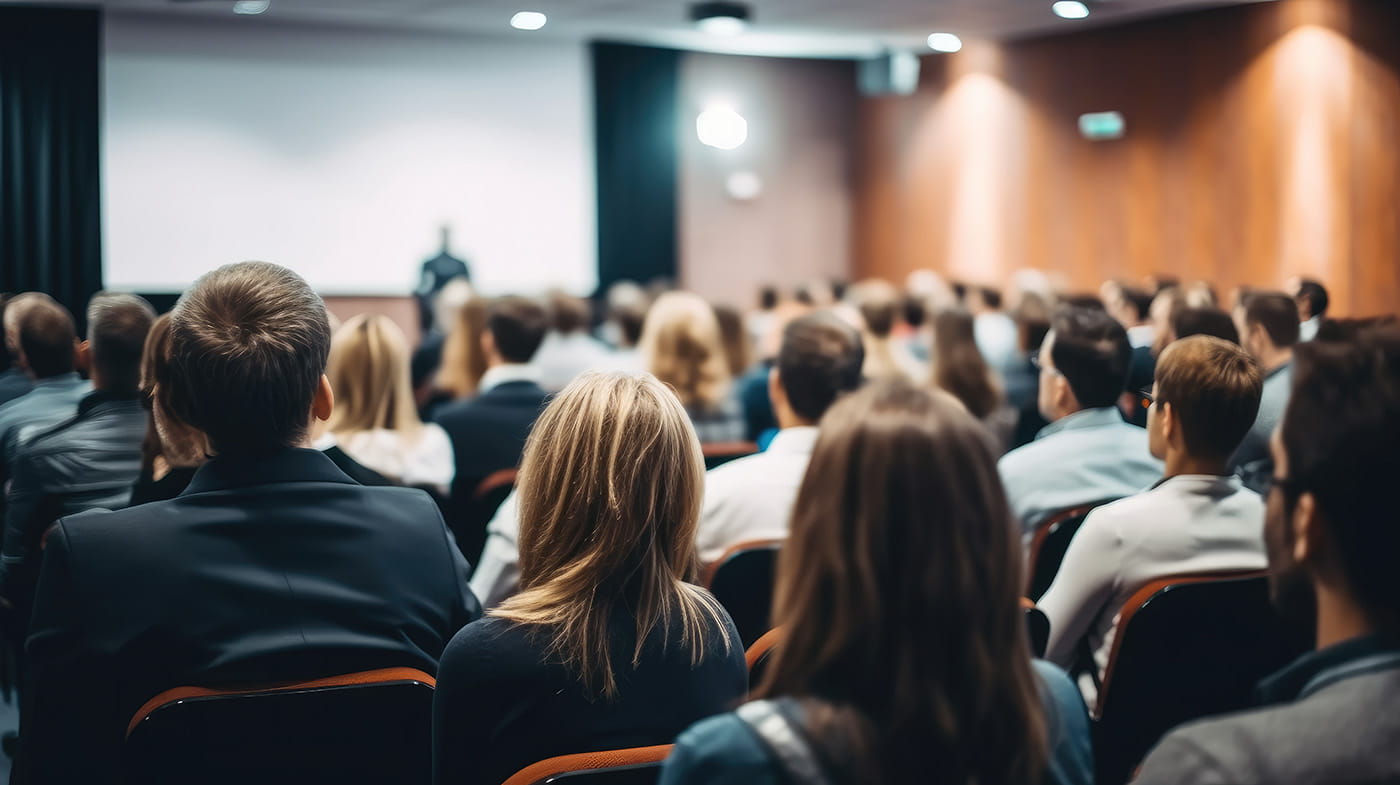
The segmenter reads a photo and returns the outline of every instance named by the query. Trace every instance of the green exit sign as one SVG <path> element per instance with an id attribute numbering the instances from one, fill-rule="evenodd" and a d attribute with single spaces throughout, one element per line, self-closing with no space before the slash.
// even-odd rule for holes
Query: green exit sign
<path id="1" fill-rule="evenodd" d="M 1081 135 L 1086 139 L 1096 141 L 1121 139 L 1125 133 L 1125 121 L 1123 116 L 1120 112 L 1110 111 L 1083 114 L 1079 118 L 1078 124 Z"/>

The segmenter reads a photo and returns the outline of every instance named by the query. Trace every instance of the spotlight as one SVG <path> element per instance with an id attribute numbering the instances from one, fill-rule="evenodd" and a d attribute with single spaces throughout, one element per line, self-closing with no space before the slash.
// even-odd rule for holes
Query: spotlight
<path id="1" fill-rule="evenodd" d="M 930 35 L 927 40 L 928 46 L 935 51 L 945 53 L 954 53 L 960 51 L 962 47 L 962 40 L 956 35 L 951 33 L 939 32 Z"/>
<path id="2" fill-rule="evenodd" d="M 716 1 L 695 3 L 690 8 L 690 17 L 702 31 L 713 35 L 730 36 L 740 34 L 747 28 L 750 18 L 749 6 L 740 2 Z"/>
<path id="3" fill-rule="evenodd" d="M 699 140 L 705 145 L 724 150 L 731 150 L 740 146 L 746 141 L 748 132 L 747 121 L 734 110 L 724 107 L 710 107 L 701 112 L 696 118 L 696 130 Z"/>
<path id="4" fill-rule="evenodd" d="M 515 29 L 527 31 L 534 31 L 543 28 L 547 22 L 547 18 L 545 14 L 537 11 L 520 11 L 513 15 L 510 21 L 510 25 Z"/>
<path id="5" fill-rule="evenodd" d="M 1052 5 L 1052 11 L 1061 18 L 1073 20 L 1083 19 L 1089 16 L 1090 11 L 1087 5 L 1079 0 L 1060 0 Z"/>

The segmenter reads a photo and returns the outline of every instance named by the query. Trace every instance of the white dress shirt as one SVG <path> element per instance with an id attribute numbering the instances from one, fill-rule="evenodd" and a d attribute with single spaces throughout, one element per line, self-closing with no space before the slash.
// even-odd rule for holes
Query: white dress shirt
<path id="1" fill-rule="evenodd" d="M 539 372 L 538 383 L 548 391 L 557 392 L 569 384 L 577 376 L 588 371 L 608 371 L 616 368 L 616 362 L 609 351 L 602 343 L 583 331 L 567 334 L 550 331 L 546 336 L 530 362 Z"/>
<path id="2" fill-rule="evenodd" d="M 1300 323 L 1300 332 L 1299 341 L 1304 342 L 1311 341 L 1315 339 L 1322 320 L 1322 316 L 1315 316 Z"/>
<path id="3" fill-rule="evenodd" d="M 417 439 L 410 441 L 397 431 L 382 429 L 337 435 L 336 440 L 342 449 L 354 460 L 396 482 L 408 486 L 428 486 L 445 496 L 449 491 L 455 471 L 454 453 L 449 437 L 441 427 L 432 423 L 425 423 Z"/>
<path id="4" fill-rule="evenodd" d="M 480 561 L 470 580 L 470 586 L 474 595 L 478 598 L 485 610 L 490 610 L 517 592 L 519 585 L 519 514 L 517 490 L 512 490 L 503 502 L 488 525 L 486 541 Z"/>
<path id="5" fill-rule="evenodd" d="M 706 476 L 703 507 L 697 535 L 701 561 L 709 563 L 719 559 L 729 547 L 750 540 L 786 538 L 789 528 L 789 518 L 817 438 L 817 427 L 784 428 L 777 433 L 765 452 L 731 461 L 709 471 Z"/>
<path id="6" fill-rule="evenodd" d="M 479 395 L 503 384 L 520 381 L 527 381 L 539 384 L 541 376 L 539 369 L 533 365 L 525 364 L 506 363 L 488 368 L 478 384 L 476 394 Z"/>
<path id="7" fill-rule="evenodd" d="M 1148 491 L 1092 511 L 1074 537 L 1053 583 L 1037 604 L 1051 622 L 1046 659 L 1065 667 L 1072 665 L 1078 646 L 1086 637 L 1100 675 L 1106 667 L 1121 609 L 1134 593 L 1153 580 L 1175 574 L 1260 569 L 1266 567 L 1263 533 L 1265 506 L 1259 495 L 1243 487 L 1237 477 L 1186 475 L 1170 477 Z M 1091 683 L 1080 683 L 1090 707 L 1096 697 Z"/>

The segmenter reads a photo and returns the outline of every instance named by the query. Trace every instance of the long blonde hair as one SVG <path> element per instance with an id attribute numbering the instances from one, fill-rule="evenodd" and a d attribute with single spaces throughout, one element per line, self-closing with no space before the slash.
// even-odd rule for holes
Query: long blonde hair
<path id="1" fill-rule="evenodd" d="M 731 376 L 718 322 L 711 306 L 697 295 L 683 292 L 668 292 L 658 297 L 648 313 L 641 337 L 640 348 L 648 370 L 662 382 L 671 386 L 684 406 L 710 410 L 718 408 L 729 391 Z"/>
<path id="2" fill-rule="evenodd" d="M 411 386 L 408 344 L 402 330 L 387 316 L 361 314 L 349 319 L 333 334 L 326 373 L 337 400 L 326 428 L 338 437 L 380 429 L 390 429 L 413 441 L 420 435 L 423 425 L 417 412 Z"/>
<path id="3" fill-rule="evenodd" d="M 704 466 L 699 440 L 676 396 L 651 375 L 586 373 L 567 386 L 542 413 L 527 440 L 518 481 L 519 499 L 521 592 L 492 611 L 493 615 L 525 625 L 538 625 L 548 638 L 550 654 L 573 671 L 591 693 L 611 698 L 617 693 L 613 651 L 609 648 L 609 624 L 617 607 L 627 607 L 636 621 L 636 640 L 630 663 L 637 666 L 648 635 L 679 617 L 682 631 L 679 644 L 692 650 L 692 661 L 698 664 L 705 648 L 708 627 L 727 629 L 722 610 L 707 592 L 690 584 L 699 570 L 695 541 L 704 483 Z M 733 645 L 725 632 L 725 647 Z"/>
<path id="4" fill-rule="evenodd" d="M 487 360 L 481 346 L 482 337 L 486 330 L 489 302 L 480 296 L 472 296 L 458 310 L 455 322 L 444 342 L 440 367 L 437 379 L 437 387 L 455 398 L 464 398 L 475 394 L 481 379 L 487 369 Z"/>

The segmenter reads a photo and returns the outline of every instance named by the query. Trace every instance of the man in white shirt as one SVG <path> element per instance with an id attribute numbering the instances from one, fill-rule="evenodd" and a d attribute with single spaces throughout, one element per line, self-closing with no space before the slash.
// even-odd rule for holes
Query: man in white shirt
<path id="1" fill-rule="evenodd" d="M 817 423 L 830 405 L 842 394 L 859 387 L 865 353 L 859 333 L 833 314 L 821 311 L 793 320 L 785 329 L 775 365 L 769 374 L 768 391 L 780 430 L 765 452 L 720 465 L 707 474 L 704 502 L 697 537 L 701 558 L 706 564 L 718 560 L 728 548 L 745 541 L 786 538 L 792 507 L 817 438 Z"/>
<path id="2" fill-rule="evenodd" d="M 1255 419 L 1264 382 L 1257 362 L 1238 345 L 1210 336 L 1192 336 L 1171 344 L 1160 356 L 1147 427 L 1151 454 L 1165 461 L 1166 477 L 1149 491 L 1093 510 L 1073 539 L 1054 582 L 1037 604 L 1051 621 L 1047 658 L 1066 668 L 1087 664 L 1077 661 L 1086 644 L 1093 657 L 1093 672 L 1101 675 L 1111 650 L 1116 622 L 1124 602 L 1149 581 L 1174 574 L 1260 569 L 1266 566 L 1263 536 L 1264 502 L 1228 471 L 1228 460 Z M 1093 679 L 1080 680 L 1091 706 L 1096 692 Z"/>
<path id="3" fill-rule="evenodd" d="M 549 330 L 529 363 L 536 369 L 536 380 L 547 392 L 554 393 L 560 391 L 579 375 L 590 370 L 607 371 L 618 368 L 618 362 L 604 344 L 593 337 L 589 331 L 592 315 L 590 302 L 555 290 L 548 295 Z"/>
<path id="4" fill-rule="evenodd" d="M 1041 415 L 1051 422 L 1031 443 L 1012 451 L 1001 459 L 998 468 L 1012 508 L 1028 542 L 1037 524 L 1054 512 L 1089 503 L 1127 496 L 1141 491 L 1161 477 L 1162 465 L 1149 454 L 1145 430 L 1126 423 L 1116 406 L 1129 371 L 1131 348 L 1124 328 L 1101 309 L 1068 306 L 1057 312 L 1038 356 L 1040 375 L 1038 404 Z"/>

